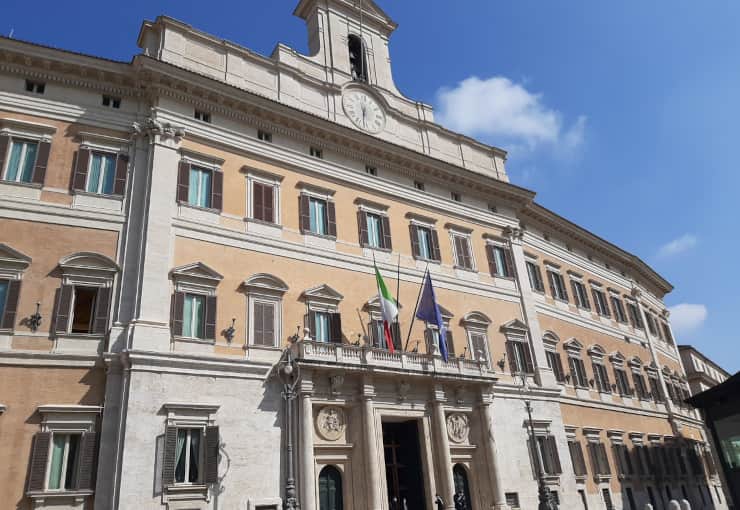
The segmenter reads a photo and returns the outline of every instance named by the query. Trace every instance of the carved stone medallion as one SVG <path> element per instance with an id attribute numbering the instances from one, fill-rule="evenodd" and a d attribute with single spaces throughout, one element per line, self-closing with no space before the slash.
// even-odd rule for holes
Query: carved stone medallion
<path id="1" fill-rule="evenodd" d="M 346 427 L 346 417 L 343 409 L 335 406 L 325 406 L 319 412 L 316 421 L 317 429 L 321 437 L 329 441 L 336 441 L 340 439 Z"/>
<path id="2" fill-rule="evenodd" d="M 455 443 L 461 444 L 467 442 L 469 434 L 469 420 L 467 415 L 460 413 L 453 413 L 447 416 L 447 430 L 449 439 Z"/>

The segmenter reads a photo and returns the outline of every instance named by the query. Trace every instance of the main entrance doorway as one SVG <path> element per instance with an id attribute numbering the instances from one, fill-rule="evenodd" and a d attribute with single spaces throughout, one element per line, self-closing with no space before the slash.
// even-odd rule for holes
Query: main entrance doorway
<path id="1" fill-rule="evenodd" d="M 419 424 L 418 420 L 399 422 L 384 422 L 382 425 L 389 510 L 426 510 L 424 493 L 423 472 L 420 453 Z"/>

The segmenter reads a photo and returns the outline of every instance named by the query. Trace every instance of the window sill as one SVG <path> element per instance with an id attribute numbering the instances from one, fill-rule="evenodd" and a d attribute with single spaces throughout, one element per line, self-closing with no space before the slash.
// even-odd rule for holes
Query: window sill
<path id="1" fill-rule="evenodd" d="M 477 271 L 475 268 L 462 266 L 458 265 L 454 265 L 453 268 L 456 270 L 468 272 L 473 273 L 477 273 Z"/>
<path id="2" fill-rule="evenodd" d="M 178 204 L 178 216 L 188 219 L 214 224 L 218 224 L 221 211 L 217 209 L 201 207 L 180 201 Z"/>
<path id="3" fill-rule="evenodd" d="M 304 230 L 300 233 L 303 235 L 319 239 L 323 239 L 329 241 L 336 241 L 338 237 L 325 234 L 322 234 Z"/>
<path id="4" fill-rule="evenodd" d="M 79 207 L 101 209 L 121 211 L 124 196 L 93 193 L 79 190 L 74 190 L 73 205 L 75 208 Z"/>
<path id="5" fill-rule="evenodd" d="M 106 335 L 100 334 L 76 333 L 57 333 L 54 338 L 55 340 L 54 352 L 89 352 L 102 353 Z"/>
<path id="6" fill-rule="evenodd" d="M 376 247 L 365 244 L 364 244 L 360 246 L 364 249 L 378 252 L 391 253 L 392 251 L 391 249 L 380 247 Z"/>
<path id="7" fill-rule="evenodd" d="M 594 481 L 597 483 L 609 483 L 612 477 L 612 475 L 595 474 L 594 477 Z"/>
<path id="8" fill-rule="evenodd" d="M 172 485 L 164 487 L 162 494 L 163 503 L 168 503 L 172 501 L 208 501 L 208 486 L 205 484 L 184 484 L 182 485 Z"/>
<path id="9" fill-rule="evenodd" d="M 7 185 L 22 187 L 26 188 L 35 189 L 41 190 L 43 186 L 42 184 L 30 182 L 20 181 L 13 181 L 2 179 L 0 179 L 0 183 Z"/>
<path id="10" fill-rule="evenodd" d="M 280 224 L 274 222 L 248 217 L 244 217 L 244 221 L 255 224 L 267 226 L 278 229 L 282 230 L 283 226 Z"/>
<path id="11" fill-rule="evenodd" d="M 177 336 L 173 336 L 173 340 L 180 342 L 211 345 L 215 345 L 215 339 L 204 339 L 191 337 Z"/>
<path id="12" fill-rule="evenodd" d="M 0 180 L 0 196 L 35 200 L 37 201 L 41 199 L 42 185 L 34 183 L 17 182 L 13 181 Z"/>
<path id="13" fill-rule="evenodd" d="M 94 494 L 94 490 L 76 490 L 54 491 L 49 490 L 45 491 L 35 491 L 27 492 L 26 495 L 35 502 L 34 508 L 44 508 L 37 505 L 43 505 L 46 500 L 52 500 L 51 505 L 58 505 L 60 500 L 69 499 L 74 499 L 76 503 L 81 503 Z"/>

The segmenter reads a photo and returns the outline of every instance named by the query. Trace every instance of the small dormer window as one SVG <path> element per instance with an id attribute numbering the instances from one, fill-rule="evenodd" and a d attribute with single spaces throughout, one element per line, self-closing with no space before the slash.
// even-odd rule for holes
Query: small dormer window
<path id="1" fill-rule="evenodd" d="M 194 117 L 195 119 L 206 123 L 210 123 L 212 122 L 210 113 L 205 111 L 195 109 L 194 113 Z"/>
<path id="2" fill-rule="evenodd" d="M 107 95 L 102 95 L 102 105 L 106 107 L 114 108 L 115 109 L 119 109 L 121 104 L 121 98 Z"/>
<path id="3" fill-rule="evenodd" d="M 359 36 L 355 35 L 349 35 L 348 40 L 348 44 L 350 67 L 351 74 L 353 80 L 358 81 L 366 82 L 368 74 L 367 69 L 367 56 L 363 42 Z"/>
<path id="4" fill-rule="evenodd" d="M 45 83 L 27 80 L 25 82 L 25 89 L 27 92 L 31 92 L 39 94 L 44 94 L 45 90 Z"/>

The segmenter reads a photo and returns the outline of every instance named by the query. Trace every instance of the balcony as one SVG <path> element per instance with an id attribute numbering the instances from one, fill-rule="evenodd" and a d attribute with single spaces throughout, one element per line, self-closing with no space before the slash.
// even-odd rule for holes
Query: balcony
<path id="1" fill-rule="evenodd" d="M 348 369 L 380 371 L 389 372 L 401 372 L 422 375 L 431 375 L 447 377 L 459 377 L 479 379 L 485 379 L 493 383 L 497 378 L 486 362 L 450 356 L 449 361 L 445 361 L 438 355 L 409 352 L 398 352 L 392 353 L 388 350 L 365 346 L 300 340 L 293 344 L 294 354 L 298 360 L 318 366 L 325 365 L 334 367 L 338 365 Z"/>

